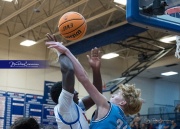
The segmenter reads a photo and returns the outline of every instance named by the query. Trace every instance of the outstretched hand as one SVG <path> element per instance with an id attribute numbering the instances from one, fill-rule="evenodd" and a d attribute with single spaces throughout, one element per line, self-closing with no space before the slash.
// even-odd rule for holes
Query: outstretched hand
<path id="1" fill-rule="evenodd" d="M 52 35 L 48 33 L 47 32 L 46 36 L 48 40 L 46 41 L 53 41 L 57 42 L 57 40 L 54 34 Z"/>
<path id="2" fill-rule="evenodd" d="M 89 55 L 91 56 L 87 55 L 88 61 L 91 67 L 91 68 L 96 69 L 98 68 L 99 69 L 101 65 L 101 61 L 100 58 L 101 60 L 100 50 L 99 49 L 95 47 L 95 48 L 91 50 L 91 55 Z"/>
<path id="3" fill-rule="evenodd" d="M 68 49 L 63 45 L 62 44 L 61 42 L 49 41 L 45 43 L 48 47 L 49 48 L 54 48 L 61 53 L 65 54 L 66 53 Z"/>
<path id="4" fill-rule="evenodd" d="M 49 48 L 53 48 L 57 50 L 59 54 L 60 53 L 66 54 L 65 53 L 68 49 L 63 45 L 62 44 L 64 43 L 60 42 L 57 42 L 57 40 L 55 36 L 56 35 L 52 35 L 48 33 L 47 32 L 46 36 L 48 40 L 46 41 L 45 45 L 49 46 L 47 47 Z"/>

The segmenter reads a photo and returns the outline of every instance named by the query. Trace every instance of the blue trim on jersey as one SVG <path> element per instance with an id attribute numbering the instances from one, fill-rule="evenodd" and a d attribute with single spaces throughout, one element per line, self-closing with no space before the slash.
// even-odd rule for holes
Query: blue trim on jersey
<path id="1" fill-rule="evenodd" d="M 66 124 L 72 126 L 70 125 L 77 123 L 75 122 L 79 121 L 79 115 L 80 117 L 79 110 L 76 104 L 75 103 L 78 114 L 78 118 L 73 122 L 66 122 L 59 113 L 58 111 L 58 115 L 59 117 L 62 121 L 62 122 Z M 81 124 L 80 123 L 80 125 L 81 125 Z"/>
<path id="2" fill-rule="evenodd" d="M 58 111 L 58 115 L 59 117 L 62 121 L 62 122 L 70 126 L 71 129 L 74 129 L 72 127 L 73 123 L 74 125 L 77 121 L 80 125 L 80 129 L 82 129 L 82 126 L 79 120 L 80 115 L 79 110 L 77 105 L 75 104 L 76 105 L 76 109 L 77 109 L 78 116 L 77 120 L 76 120 L 73 122 L 66 122 L 59 113 Z"/>
<path id="3" fill-rule="evenodd" d="M 93 120 L 90 122 L 98 122 L 102 121 L 108 117 L 112 109 L 112 104 L 110 104 L 110 109 L 106 115 L 102 118 L 98 120 Z"/>

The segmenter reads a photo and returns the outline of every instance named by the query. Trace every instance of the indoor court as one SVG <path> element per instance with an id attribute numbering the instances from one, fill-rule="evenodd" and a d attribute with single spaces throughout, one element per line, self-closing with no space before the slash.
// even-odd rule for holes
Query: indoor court
<path id="1" fill-rule="evenodd" d="M 58 41 L 63 43 L 75 56 L 85 69 L 92 83 L 93 80 L 93 73 L 87 59 L 86 55 L 90 54 L 91 49 L 97 47 L 101 52 L 101 70 L 103 95 L 109 100 L 113 94 L 119 91 L 118 84 L 135 84 L 137 88 L 141 89 L 143 101 L 142 107 L 139 113 L 141 120 L 140 126 L 145 125 L 152 125 L 161 119 L 164 123 L 168 121 L 175 120 L 180 129 L 180 107 L 178 108 L 180 104 L 180 0 L 0 0 L 0 95 L 0 129 L 9 129 L 12 124 L 20 117 L 34 117 L 42 129 L 58 129 L 57 123 L 54 117 L 54 109 L 55 103 L 51 101 L 50 90 L 56 81 L 62 81 L 62 77 L 56 49 L 48 49 L 45 43 L 47 40 L 46 33 L 55 34 Z M 66 24 L 67 16 L 61 17 L 65 14 L 70 12 L 76 12 L 81 15 L 69 19 L 82 25 L 76 25 L 81 29 L 83 34 L 77 38 L 67 34 L 73 31 L 61 32 L 75 26 Z M 79 93 L 79 98 L 89 95 L 77 78 L 75 80 L 75 88 Z M 87 120 L 90 120 L 94 111 L 97 107 L 93 105 L 86 113 Z M 131 116 L 126 116 L 129 125 L 132 125 L 135 115 Z M 170 72 L 175 75 L 167 75 L 166 72 Z M 36 67 L 28 65 L 35 63 Z M 111 54 L 110 58 L 107 54 Z M 63 24 L 67 25 L 64 28 Z"/>

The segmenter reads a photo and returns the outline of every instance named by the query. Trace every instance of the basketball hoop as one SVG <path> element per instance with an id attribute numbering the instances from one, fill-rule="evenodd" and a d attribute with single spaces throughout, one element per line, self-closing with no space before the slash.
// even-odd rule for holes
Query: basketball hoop
<path id="1" fill-rule="evenodd" d="M 165 13 L 167 15 L 169 15 L 173 17 L 180 18 L 180 6 L 175 6 L 177 7 L 173 7 L 166 10 Z M 180 58 L 180 36 L 176 36 L 176 47 L 175 58 L 176 56 L 179 60 Z"/>
<path id="2" fill-rule="evenodd" d="M 178 14 L 180 13 L 180 6 L 178 6 L 170 8 L 165 11 L 165 14 L 170 15 L 170 16 L 179 18 Z"/>
<path id="3" fill-rule="evenodd" d="M 179 60 L 180 58 L 180 36 L 176 36 L 176 47 L 175 58 L 176 56 Z"/>

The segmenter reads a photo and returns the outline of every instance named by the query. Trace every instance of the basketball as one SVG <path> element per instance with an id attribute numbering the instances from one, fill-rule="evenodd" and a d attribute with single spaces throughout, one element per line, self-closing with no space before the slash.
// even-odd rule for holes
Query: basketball
<path id="1" fill-rule="evenodd" d="M 80 39 L 85 35 L 87 27 L 87 24 L 85 18 L 80 14 L 76 12 L 68 12 L 66 13 L 60 18 L 58 26 L 60 34 L 61 35 L 66 39 L 71 41 L 75 40 L 79 40 Z"/>

